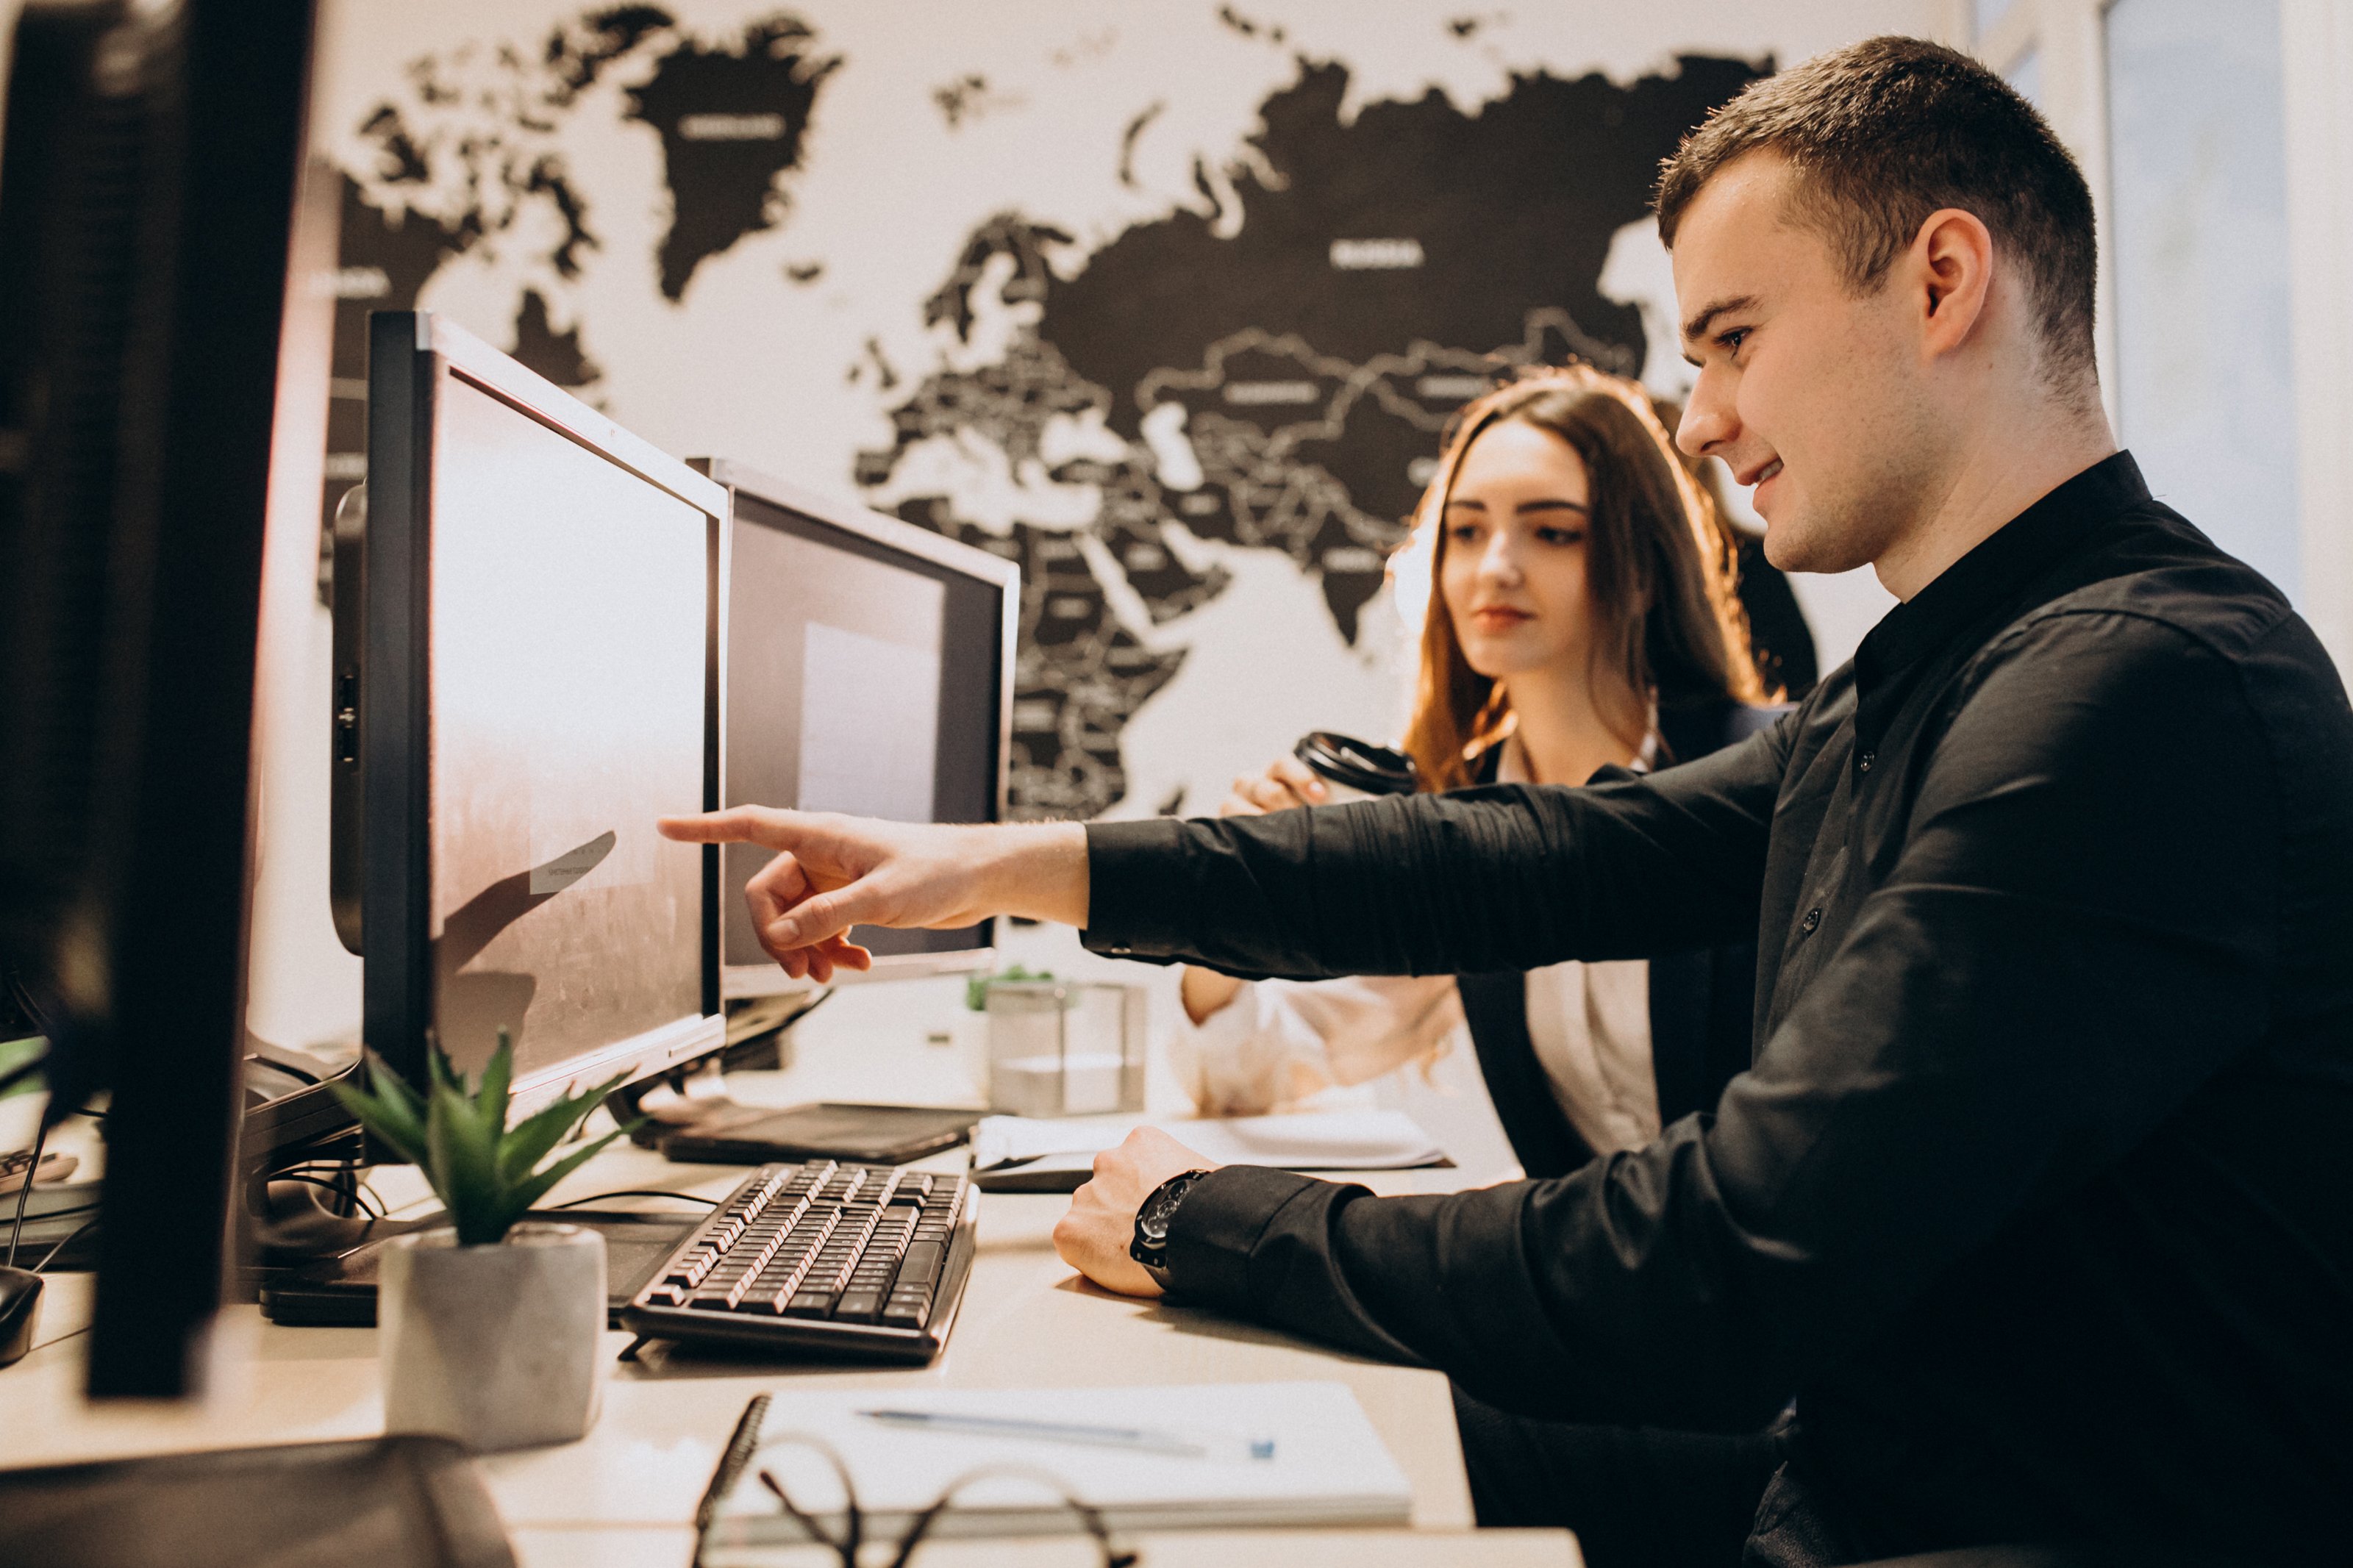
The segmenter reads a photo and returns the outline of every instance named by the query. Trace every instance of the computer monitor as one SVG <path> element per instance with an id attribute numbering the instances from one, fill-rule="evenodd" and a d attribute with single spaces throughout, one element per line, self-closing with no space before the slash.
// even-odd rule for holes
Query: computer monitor
<path id="1" fill-rule="evenodd" d="M 52 1121 L 102 1089 L 110 1096 L 87 1387 L 93 1395 L 177 1396 L 201 1387 L 208 1329 L 223 1295 L 245 973 L 249 762 L 263 544 L 311 21 L 309 0 L 189 0 L 177 5 L 34 2 L 16 16 L 0 166 L 0 959 L 47 997 Z"/>
<path id="2" fill-rule="evenodd" d="M 733 521 L 727 636 L 725 803 L 849 813 L 912 822 L 997 822 L 1005 813 L 1019 581 L 1016 563 L 854 504 L 827 500 L 728 459 L 694 459 L 694 465 L 731 491 Z M 726 847 L 721 880 L 723 990 L 729 998 L 767 994 L 797 986 L 759 947 L 742 893 L 746 881 L 773 857 L 756 846 Z M 873 952 L 877 978 L 984 966 L 993 955 L 994 921 L 955 931 L 854 929 L 852 938 Z"/>
<path id="3" fill-rule="evenodd" d="M 362 835 L 333 861 L 356 868 L 364 997 L 363 1040 L 394 1069 L 423 1082 L 428 1040 L 437 1040 L 461 1069 L 479 1071 L 504 1029 L 513 1043 L 519 1110 L 594 1080 L 652 1072 L 724 1044 L 716 979 L 716 853 L 659 837 L 657 817 L 713 806 L 719 796 L 727 491 L 438 315 L 385 311 L 371 319 L 368 468 L 358 668 L 336 670 L 340 700 L 352 699 L 333 759 L 337 789 L 358 794 L 336 816 Z"/>

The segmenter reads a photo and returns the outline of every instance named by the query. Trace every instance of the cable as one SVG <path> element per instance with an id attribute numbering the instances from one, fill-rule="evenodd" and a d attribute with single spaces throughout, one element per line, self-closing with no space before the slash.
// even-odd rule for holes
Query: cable
<path id="1" fill-rule="evenodd" d="M 348 1190 L 349 1195 L 364 1208 L 372 1203 L 372 1212 L 378 1217 L 386 1217 L 386 1208 L 380 1195 L 375 1193 L 370 1180 L 357 1178 L 358 1166 L 348 1163 L 332 1163 L 321 1162 L 301 1163 L 269 1173 L 262 1178 L 265 1182 L 284 1179 L 301 1180 L 315 1177 L 335 1183 L 338 1193 Z"/>
<path id="2" fill-rule="evenodd" d="M 346 1187 L 319 1177 L 290 1172 L 276 1172 L 263 1177 L 265 1183 L 290 1181 L 319 1187 L 350 1202 L 353 1207 L 374 1218 L 386 1217 L 380 1205 L 373 1208 L 358 1200 L 358 1189 Z"/>
<path id="3" fill-rule="evenodd" d="M 7 975 L 7 990 L 23 1016 L 33 1025 L 37 1032 L 53 1043 L 58 1037 L 56 1028 L 18 973 L 12 969 Z"/>
<path id="4" fill-rule="evenodd" d="M 19 1188 L 5 1267 L 14 1268 L 30 1194 L 38 1171 L 45 1146 L 47 1123 L 45 1116 L 32 1150 L 32 1158 L 26 1170 L 24 1184 Z"/>
<path id="5" fill-rule="evenodd" d="M 575 1199 L 549 1206 L 549 1212 L 577 1207 L 612 1198 L 626 1197 L 646 1197 L 676 1199 L 703 1205 L 716 1209 L 722 1201 L 691 1194 L 652 1189 L 618 1189 Z"/>
<path id="6" fill-rule="evenodd" d="M 100 1222 L 100 1217 L 92 1217 L 53 1246 L 38 1263 L 33 1266 L 33 1272 L 38 1274 L 47 1269 L 50 1265 L 69 1245 L 98 1226 Z"/>

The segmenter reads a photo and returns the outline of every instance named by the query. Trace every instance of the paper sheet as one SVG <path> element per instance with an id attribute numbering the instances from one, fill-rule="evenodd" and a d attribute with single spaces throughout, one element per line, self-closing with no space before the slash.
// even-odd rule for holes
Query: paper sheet
<path id="1" fill-rule="evenodd" d="M 1120 1142 L 1135 1127 L 1149 1121 L 1215 1164 L 1246 1163 L 1302 1171 L 1409 1169 L 1451 1163 L 1444 1152 L 1413 1119 L 1393 1110 L 1311 1112 L 1212 1120 L 1156 1120 L 1134 1115 L 1048 1120 L 1000 1116 L 983 1119 L 973 1132 L 974 1170 L 978 1185 L 997 1190 L 1071 1190 L 1084 1180 L 1095 1153 Z"/>
<path id="2" fill-rule="evenodd" d="M 1347 1386 L 1334 1381 L 1028 1390 L 779 1390 L 770 1406 L 754 1461 L 719 1510 L 703 1560 L 713 1566 L 763 1561 L 760 1552 L 804 1537 L 755 1477 L 765 1468 L 800 1505 L 824 1521 L 841 1509 L 840 1485 L 821 1456 L 776 1440 L 792 1432 L 819 1433 L 844 1460 L 873 1531 L 888 1534 L 967 1470 L 1014 1464 L 1042 1471 L 1121 1531 L 1307 1524 L 1401 1525 L 1410 1517 L 1411 1489 Z M 881 1407 L 1271 1440 L 1271 1458 L 1181 1457 L 1117 1447 L 965 1432 L 913 1430 L 860 1417 L 858 1411 Z M 993 1477 L 965 1490 L 936 1529 L 943 1535 L 1061 1533 L 1076 1528 L 1073 1517 L 1034 1480 Z"/>

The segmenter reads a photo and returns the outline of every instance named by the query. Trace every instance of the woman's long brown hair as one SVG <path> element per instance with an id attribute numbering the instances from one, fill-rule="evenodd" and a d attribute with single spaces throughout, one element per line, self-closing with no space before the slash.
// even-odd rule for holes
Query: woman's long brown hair
<path id="1" fill-rule="evenodd" d="M 1474 671 L 1464 656 L 1444 598 L 1445 510 L 1465 455 L 1481 433 L 1509 419 L 1556 434 L 1578 454 L 1588 475 L 1587 585 L 1593 630 L 1590 676 L 1612 732 L 1633 750 L 1646 738 L 1653 701 L 1662 709 L 1730 700 L 1754 703 L 1767 696 L 1748 651 L 1746 629 L 1710 502 L 1687 472 L 1639 385 L 1581 367 L 1529 372 L 1461 409 L 1451 425 L 1436 478 L 1424 497 L 1417 521 L 1431 530 L 1430 595 L 1424 625 L 1417 695 L 1404 742 L 1428 789 L 1445 790 L 1472 783 L 1472 760 L 1503 736 L 1509 709 L 1501 683 Z"/>

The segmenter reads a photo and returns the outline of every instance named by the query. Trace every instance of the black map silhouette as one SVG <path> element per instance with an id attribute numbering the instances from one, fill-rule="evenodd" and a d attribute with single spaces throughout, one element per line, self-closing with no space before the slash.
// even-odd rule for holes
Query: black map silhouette
<path id="1" fill-rule="evenodd" d="M 1001 298 L 1040 307 L 997 363 L 927 376 L 893 412 L 893 445 L 860 455 L 859 481 L 893 489 L 902 517 L 1019 561 L 1025 574 L 1012 788 L 1018 816 L 1092 816 L 1125 795 L 1119 741 L 1127 720 L 1181 668 L 1184 650 L 1146 646 L 1097 576 L 1113 563 L 1156 627 L 1223 592 L 1222 574 L 1185 564 L 1194 540 L 1282 549 L 1317 578 L 1336 628 L 1352 643 L 1452 410 L 1485 389 L 1498 366 L 1577 356 L 1622 373 L 1640 370 L 1646 344 L 1637 308 L 1603 298 L 1599 284 L 1616 232 L 1643 218 L 1660 160 L 1711 110 L 1771 65 L 1684 57 L 1672 71 L 1621 86 L 1601 77 L 1518 76 L 1504 97 L 1467 113 L 1434 91 L 1416 100 L 1367 103 L 1344 120 L 1349 74 L 1342 64 L 1303 61 L 1297 84 L 1268 99 L 1250 157 L 1226 169 L 1229 201 L 1204 169 L 1197 180 L 1209 212 L 1184 211 L 1126 229 L 1074 269 L 1051 265 L 1070 234 L 1009 211 L 976 229 L 926 310 L 928 320 L 967 338 L 992 262 L 1011 271 Z M 954 493 L 910 495 L 892 482 L 910 451 L 932 438 L 978 436 L 1001 447 L 1013 468 L 1039 457 L 1050 421 L 1092 411 L 1130 445 L 1124 460 L 1076 459 L 1051 470 L 1057 481 L 1100 486 L 1102 505 L 1085 536 L 1022 522 L 999 534 L 961 514 Z M 1147 440 L 1146 419 L 1174 403 L 1200 475 L 1173 479 Z"/>
<path id="2" fill-rule="evenodd" d="M 545 258 L 563 280 L 579 278 L 587 254 L 603 249 L 589 205 L 551 135 L 583 93 L 622 60 L 653 51 L 652 75 L 628 94 L 627 114 L 660 135 L 672 219 L 655 258 L 662 295 L 680 301 L 700 264 L 782 220 L 789 200 L 780 182 L 799 165 L 818 89 L 841 59 L 818 54 L 808 26 L 783 12 L 747 24 L 736 38 L 714 47 L 679 35 L 671 14 L 655 5 L 622 5 L 590 12 L 552 32 L 536 54 L 513 50 L 497 112 L 452 144 L 417 134 L 392 102 L 375 108 L 361 129 L 378 154 L 365 183 L 347 171 L 341 179 L 340 261 L 322 529 L 329 529 L 341 495 L 364 474 L 366 319 L 370 311 L 411 310 L 437 271 L 480 245 L 502 243 L 535 205 L 554 212 L 560 237 Z M 554 331 L 547 298 L 527 288 L 520 297 L 508 351 L 536 373 L 593 398 L 603 373 L 581 343 L 579 328 Z M 455 178 L 479 195 L 463 211 L 436 218 L 401 202 Z M 443 61 L 429 55 L 407 67 L 427 104 L 447 104 L 461 93 L 441 80 Z M 320 592 L 326 604 L 331 552 L 322 550 Z"/>

